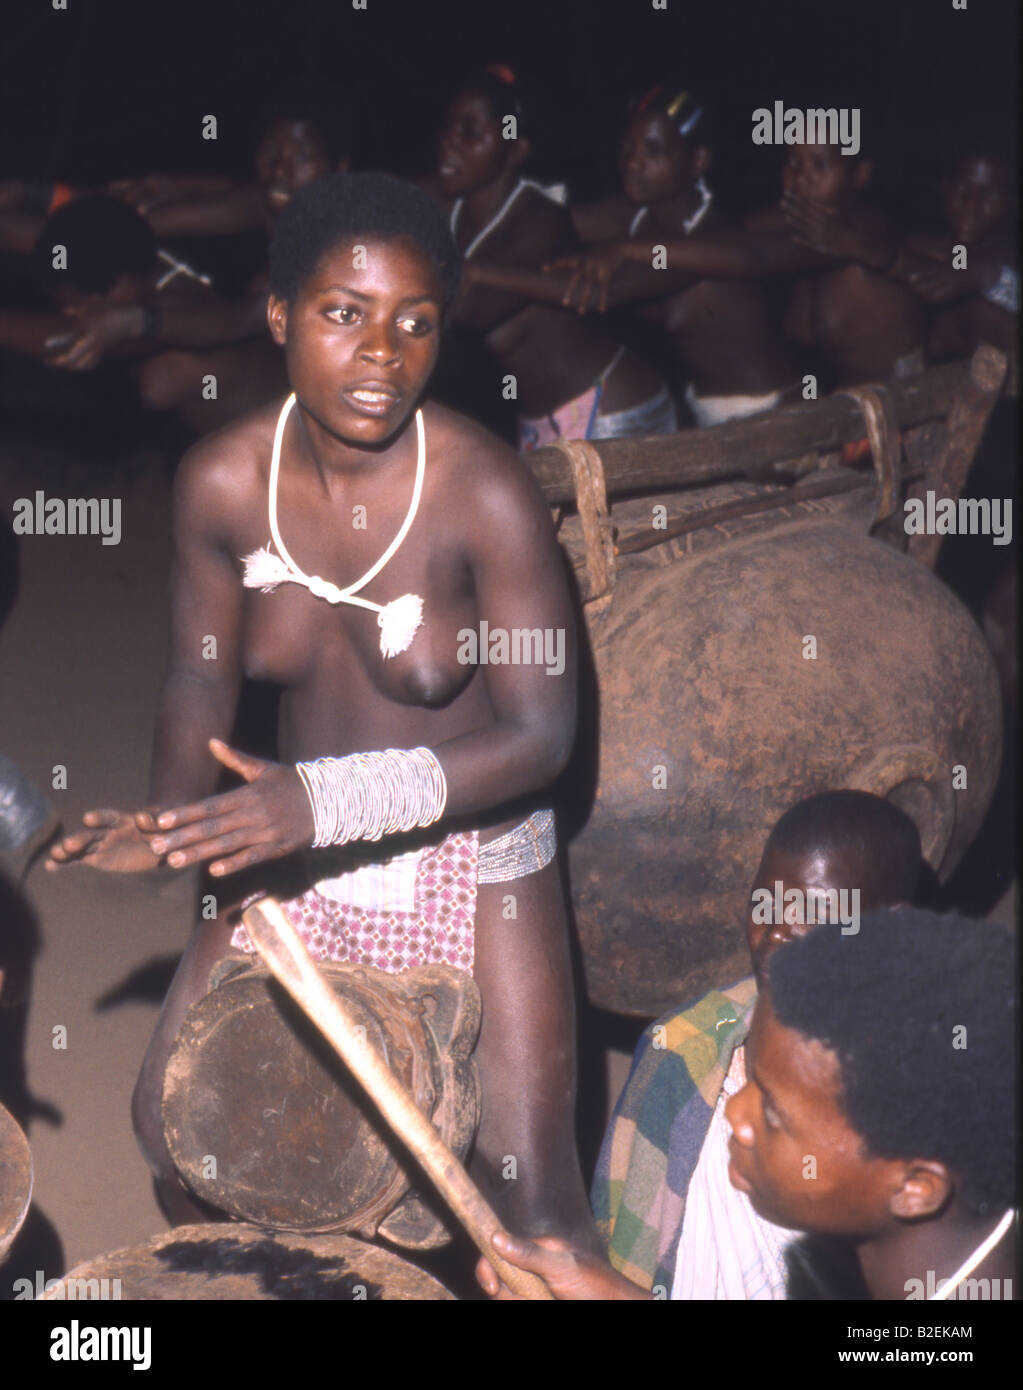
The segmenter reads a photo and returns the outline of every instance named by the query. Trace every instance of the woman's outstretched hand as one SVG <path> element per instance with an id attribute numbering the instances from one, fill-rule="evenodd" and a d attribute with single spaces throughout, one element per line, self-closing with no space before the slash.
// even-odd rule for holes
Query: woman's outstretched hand
<path id="1" fill-rule="evenodd" d="M 147 839 L 153 856 L 164 857 L 170 867 L 178 869 L 211 859 L 210 874 L 225 875 L 269 859 L 279 858 L 312 844 L 314 833 L 313 811 L 296 768 L 259 759 L 235 750 L 217 739 L 210 739 L 209 748 L 216 760 L 246 779 L 245 787 L 181 807 L 136 813 L 137 828 Z"/>
<path id="2" fill-rule="evenodd" d="M 144 872 L 158 867 L 160 859 L 137 825 L 137 815 L 110 809 L 88 811 L 83 818 L 83 828 L 52 846 L 45 862 L 46 869 L 52 871 L 78 863 L 106 872 L 123 873 Z M 152 814 L 158 813 L 158 808 L 152 808 Z"/>

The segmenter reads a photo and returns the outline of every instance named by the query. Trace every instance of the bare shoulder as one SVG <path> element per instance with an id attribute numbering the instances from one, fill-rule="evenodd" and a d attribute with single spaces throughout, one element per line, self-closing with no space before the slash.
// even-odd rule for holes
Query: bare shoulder
<path id="1" fill-rule="evenodd" d="M 621 196 L 612 196 L 590 202 L 573 205 L 570 209 L 578 237 L 585 243 L 622 237 L 626 235 L 630 224 L 638 209 Z"/>
<path id="2" fill-rule="evenodd" d="M 479 520 L 488 515 L 508 521 L 517 516 L 524 518 L 548 511 L 533 476 L 524 459 L 503 441 L 477 422 L 431 401 L 424 409 L 428 464 L 438 480 L 441 500 L 446 505 L 449 499 Z"/>
<path id="3" fill-rule="evenodd" d="M 539 256 L 547 255 L 574 248 L 579 243 L 572 216 L 568 208 L 534 187 L 527 187 L 519 198 L 512 223 L 516 244 L 521 249 L 521 258 L 525 264 L 534 264 Z"/>
<path id="4" fill-rule="evenodd" d="M 182 458 L 174 484 L 175 511 L 179 518 L 186 516 L 200 522 L 207 534 L 222 533 L 231 529 L 230 522 L 246 515 L 250 508 L 265 508 L 267 482 L 275 427 L 282 402 L 275 401 L 198 440 Z"/>

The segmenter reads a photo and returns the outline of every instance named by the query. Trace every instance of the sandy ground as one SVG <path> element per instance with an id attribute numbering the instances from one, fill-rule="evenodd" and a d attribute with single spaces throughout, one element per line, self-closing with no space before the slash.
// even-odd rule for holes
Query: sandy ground
<path id="1" fill-rule="evenodd" d="M 42 935 L 31 988 L 26 1041 L 27 1081 L 36 1100 L 58 1111 L 52 1120 L 37 1117 L 28 1128 L 35 1164 L 35 1206 L 57 1230 L 65 1268 L 93 1254 L 138 1240 L 165 1228 L 131 1130 L 129 1102 L 138 1066 L 157 1014 L 157 1003 L 130 997 L 104 1008 L 104 999 L 123 988 L 136 971 L 179 954 L 188 935 L 194 886 L 182 878 L 161 885 L 79 869 L 50 875 L 36 862 L 20 889 Z M 155 458 L 137 479 L 104 485 L 92 477 L 92 495 L 122 495 L 121 544 L 104 547 L 97 537 L 27 537 L 20 540 L 20 595 L 0 635 L 0 744 L 45 794 L 65 826 L 75 826 L 86 809 L 99 805 L 132 806 L 145 793 L 153 708 L 165 654 L 168 488 Z M 4 503 L 48 484 L 47 460 L 22 460 L 16 474 L 4 469 Z M 17 1268 L 27 1254 L 16 1250 L 2 1283 L 34 1270 Z M 56 765 L 67 768 L 67 791 L 52 790 Z M 55 1047 L 59 1027 L 66 1028 L 66 1048 Z"/>

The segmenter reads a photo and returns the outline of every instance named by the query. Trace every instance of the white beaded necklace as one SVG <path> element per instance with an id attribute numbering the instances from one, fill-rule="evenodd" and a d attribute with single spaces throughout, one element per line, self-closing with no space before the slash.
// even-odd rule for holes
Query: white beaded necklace
<path id="1" fill-rule="evenodd" d="M 496 213 L 484 227 L 472 239 L 462 254 L 464 259 L 468 259 L 476 248 L 502 221 L 521 192 L 527 187 L 540 187 L 530 180 L 520 179 Z M 460 196 L 452 207 L 450 218 L 450 228 L 453 238 L 455 238 L 457 225 L 459 220 L 464 200 Z"/>
<path id="2" fill-rule="evenodd" d="M 713 195 L 702 176 L 697 179 L 695 186 L 701 197 L 700 205 L 694 213 L 683 222 L 683 234 L 688 235 L 692 233 L 707 214 L 713 200 Z M 649 209 L 648 205 L 642 205 L 633 216 L 628 229 L 628 237 L 634 236 L 641 223 L 648 213 Z"/>
<path id="3" fill-rule="evenodd" d="M 1015 1211 L 1011 1208 L 1004 1213 L 998 1224 L 972 1254 L 955 1272 L 940 1291 L 930 1296 L 929 1301 L 946 1301 L 961 1282 L 977 1267 L 1001 1239 L 1009 1228 L 1015 1215 Z"/>
<path id="4" fill-rule="evenodd" d="M 268 508 L 271 537 L 279 555 L 274 555 L 268 545 L 244 557 L 243 586 L 271 593 L 279 584 L 290 582 L 302 584 L 316 596 L 332 604 L 347 603 L 377 612 L 381 633 L 380 644 L 383 657 L 390 658 L 407 649 L 422 622 L 423 600 L 416 594 L 407 594 L 384 605 L 354 596 L 387 565 L 406 537 L 418 510 L 425 472 L 425 435 L 421 408 L 416 411 L 418 446 L 417 468 L 412 500 L 401 528 L 387 549 L 369 570 L 353 584 L 340 588 L 316 575 L 308 576 L 297 566 L 284 545 L 277 525 L 277 488 L 284 426 L 297 398 L 293 392 L 284 403 L 277 422 L 270 471 Z"/>

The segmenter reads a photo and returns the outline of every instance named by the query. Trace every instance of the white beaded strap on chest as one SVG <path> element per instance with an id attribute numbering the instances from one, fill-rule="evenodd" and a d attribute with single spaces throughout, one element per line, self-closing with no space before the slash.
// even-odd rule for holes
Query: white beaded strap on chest
<path id="1" fill-rule="evenodd" d="M 1015 1211 L 1011 1208 L 1006 1211 L 997 1225 L 971 1255 L 954 1273 L 939 1291 L 931 1295 L 929 1301 L 946 1301 L 955 1290 L 987 1256 L 1008 1230 L 1015 1216 Z"/>
<path id="2" fill-rule="evenodd" d="M 534 189 L 553 202 L 563 206 L 567 200 L 567 189 L 563 184 L 543 185 L 531 179 L 521 178 L 507 197 L 498 211 L 471 240 L 462 254 L 464 259 L 468 259 L 485 238 L 499 225 L 521 193 L 528 188 Z M 452 237 L 457 242 L 457 229 L 463 206 L 464 199 L 459 197 L 452 207 L 449 219 L 449 225 Z"/>
<path id="3" fill-rule="evenodd" d="M 388 548 L 368 571 L 354 583 L 342 588 L 316 575 L 306 575 L 296 564 L 283 543 L 277 524 L 277 490 L 284 427 L 297 398 L 293 392 L 284 404 L 277 422 L 270 470 L 268 511 L 271 536 L 277 555 L 266 546 L 244 557 L 243 585 L 269 594 L 281 583 L 291 582 L 304 585 L 316 596 L 332 604 L 346 603 L 377 612 L 381 633 L 380 644 L 383 657 L 390 658 L 406 650 L 422 622 L 423 600 L 410 592 L 384 606 L 355 595 L 386 566 L 404 540 L 418 511 L 425 471 L 425 435 L 421 409 L 416 412 L 418 447 L 417 467 L 412 499 L 403 524 Z"/>
<path id="4" fill-rule="evenodd" d="M 640 225 L 646 217 L 648 213 L 648 205 L 643 205 L 636 212 L 630 222 L 627 234 L 630 238 L 635 235 Z"/>
<path id="5" fill-rule="evenodd" d="M 509 194 L 497 212 L 471 240 L 462 254 L 464 259 L 468 259 L 479 245 L 501 222 L 524 188 L 531 185 L 528 180 L 520 180 Z M 464 199 L 458 198 L 452 208 L 449 221 L 452 238 L 456 237 L 456 229 L 459 222 Z"/>
<path id="6" fill-rule="evenodd" d="M 713 201 L 713 195 L 702 176 L 697 179 L 695 185 L 701 200 L 699 205 L 693 214 L 683 222 L 683 235 L 690 235 L 705 217 Z M 630 222 L 627 234 L 630 238 L 635 235 L 639 227 L 648 214 L 649 209 L 647 205 L 643 205 L 637 211 Z"/>

